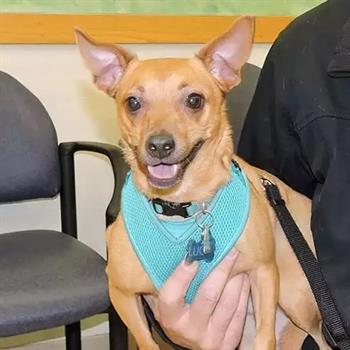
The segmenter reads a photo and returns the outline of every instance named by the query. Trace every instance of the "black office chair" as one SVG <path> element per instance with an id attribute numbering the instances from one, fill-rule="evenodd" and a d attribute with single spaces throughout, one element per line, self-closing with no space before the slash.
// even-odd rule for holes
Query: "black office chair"
<path id="1" fill-rule="evenodd" d="M 106 144 L 73 142 L 57 144 L 56 131 L 46 110 L 37 98 L 21 84 L 8 74 L 0 72 L 0 204 L 42 198 L 49 198 L 60 194 L 62 231 L 46 230 L 30 230 L 0 234 L 0 336 L 4 337 L 59 326 L 66 326 L 66 350 L 81 350 L 80 320 L 99 313 L 108 312 L 110 324 L 110 349 L 127 350 L 127 330 L 111 306 L 108 293 L 105 271 L 106 261 L 93 250 L 77 240 L 77 226 L 74 169 L 74 154 L 78 151 L 85 150 L 104 154 L 110 159 L 114 173 L 123 172 L 124 164 L 116 147 Z M 116 198 L 120 192 L 121 182 L 116 180 L 113 197 L 106 213 L 107 223 L 112 223 L 119 209 L 119 202 Z"/>

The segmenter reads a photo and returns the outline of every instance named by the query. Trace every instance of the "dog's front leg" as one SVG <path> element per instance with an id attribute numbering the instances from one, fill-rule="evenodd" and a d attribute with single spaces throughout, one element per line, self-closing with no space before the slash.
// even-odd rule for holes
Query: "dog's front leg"
<path id="1" fill-rule="evenodd" d="M 142 306 L 139 302 L 139 297 L 135 294 L 126 294 L 121 291 L 117 288 L 110 285 L 109 288 L 109 292 L 112 303 L 114 307 L 123 321 L 131 332 L 135 339 L 138 347 L 141 350 L 159 350 L 159 346 L 155 343 L 149 330 L 144 313 Z"/>
<path id="2" fill-rule="evenodd" d="M 254 270 L 250 274 L 250 279 L 254 310 L 256 325 L 256 332 L 254 350 L 274 350 L 276 345 L 275 330 L 275 322 L 279 288 L 279 278 L 276 264 L 271 262 L 270 264 L 263 265 Z"/>

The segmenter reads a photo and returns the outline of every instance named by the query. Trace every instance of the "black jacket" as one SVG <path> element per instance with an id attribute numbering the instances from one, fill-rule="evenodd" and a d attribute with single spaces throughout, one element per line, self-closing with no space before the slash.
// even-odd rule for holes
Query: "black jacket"
<path id="1" fill-rule="evenodd" d="M 249 110 L 238 148 L 238 153 L 251 164 L 263 168 L 276 175 L 296 190 L 312 198 L 312 227 L 318 258 L 349 335 L 350 335 L 350 0 L 330 0 L 298 18 L 282 33 L 274 44 L 263 67 L 255 95 Z"/>

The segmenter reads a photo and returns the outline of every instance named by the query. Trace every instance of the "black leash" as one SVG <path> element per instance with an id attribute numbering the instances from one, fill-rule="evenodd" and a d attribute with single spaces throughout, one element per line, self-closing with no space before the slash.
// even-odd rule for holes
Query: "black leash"
<path id="1" fill-rule="evenodd" d="M 316 258 L 307 243 L 285 205 L 277 186 L 267 179 L 263 178 L 262 180 L 266 193 L 268 199 L 277 216 L 282 228 L 308 280 L 318 306 L 323 320 L 322 331 L 328 343 L 333 349 L 346 350 L 350 350 L 350 340 L 347 334 L 340 316 Z"/>

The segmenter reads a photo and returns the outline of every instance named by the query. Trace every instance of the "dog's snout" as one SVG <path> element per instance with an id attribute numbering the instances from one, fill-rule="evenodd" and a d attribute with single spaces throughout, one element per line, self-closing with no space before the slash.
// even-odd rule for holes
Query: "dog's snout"
<path id="1" fill-rule="evenodd" d="M 168 157 L 174 150 L 175 148 L 175 142 L 172 136 L 168 134 L 162 134 L 158 135 L 154 135 L 150 136 L 147 142 L 146 149 L 147 147 L 147 152 L 153 157 L 159 158 L 160 159 Z"/>

